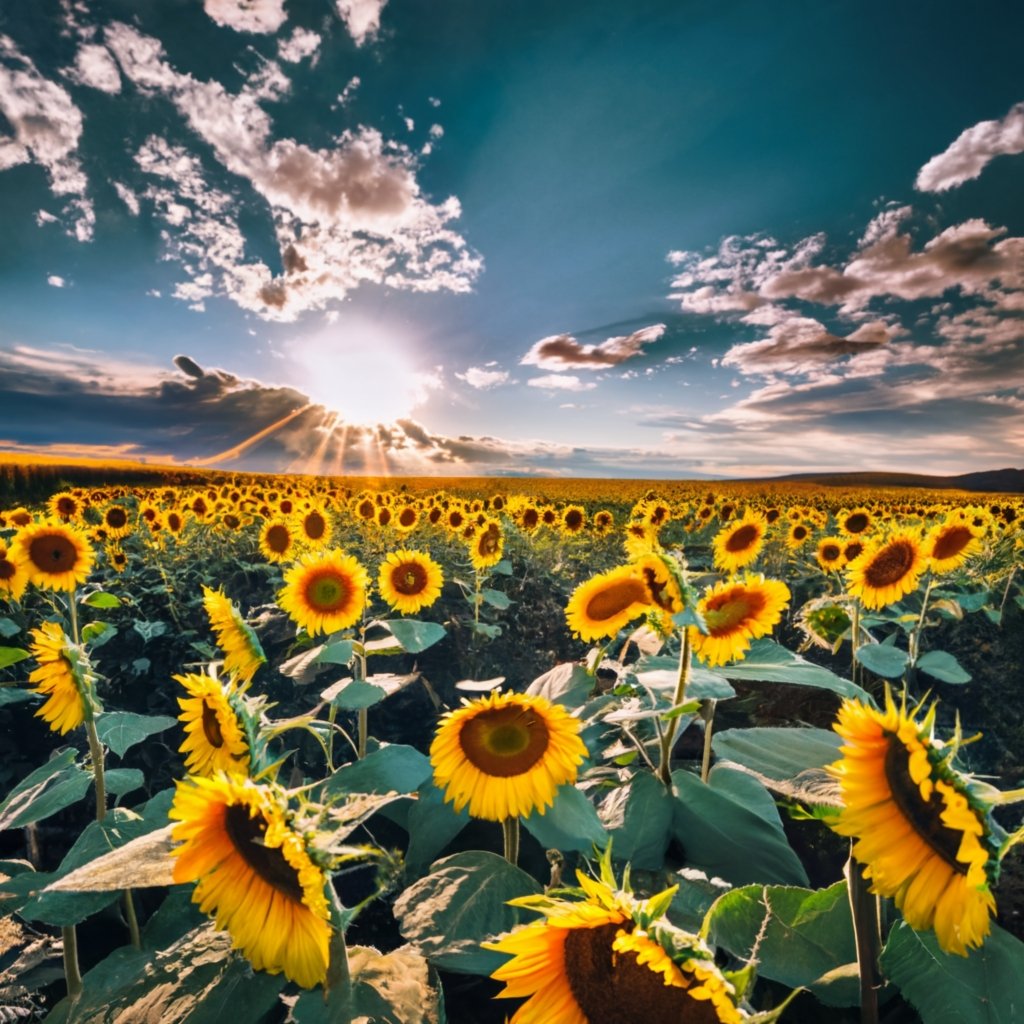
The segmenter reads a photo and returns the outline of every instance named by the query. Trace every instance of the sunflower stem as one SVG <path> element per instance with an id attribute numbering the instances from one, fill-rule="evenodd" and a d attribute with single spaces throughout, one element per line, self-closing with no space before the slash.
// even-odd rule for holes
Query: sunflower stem
<path id="1" fill-rule="evenodd" d="M 881 945 L 878 904 L 864 880 L 860 866 L 851 855 L 844 869 L 848 888 L 848 894 L 853 922 L 860 986 L 861 1024 L 879 1024 L 878 990 L 880 985 L 878 959 Z"/>
<path id="2" fill-rule="evenodd" d="M 681 644 L 679 668 L 676 688 L 671 707 L 676 708 L 683 704 L 688 683 L 692 673 L 691 648 L 688 628 L 683 628 L 681 632 Z M 665 729 L 660 738 L 660 751 L 658 776 L 669 790 L 672 785 L 670 765 L 672 749 L 675 742 L 678 725 L 678 717 L 673 717 L 666 724 Z"/>
<path id="3" fill-rule="evenodd" d="M 77 594 L 73 588 L 68 597 L 69 612 L 73 643 L 77 646 L 80 644 L 80 635 L 77 610 Z"/>
<path id="4" fill-rule="evenodd" d="M 338 708 L 333 702 L 328 709 L 328 722 L 331 727 L 326 742 L 325 751 L 327 762 L 327 766 L 330 773 L 334 771 L 333 753 L 334 745 L 334 729 Z"/>
<path id="5" fill-rule="evenodd" d="M 851 641 L 851 681 L 859 686 L 860 666 L 856 656 L 859 648 L 860 632 L 860 601 L 855 597 L 852 602 Z"/>
<path id="6" fill-rule="evenodd" d="M 142 946 L 140 929 L 133 898 L 132 891 L 130 888 L 123 891 L 123 896 L 125 915 L 130 935 L 131 943 L 134 949 L 141 950 Z"/>
<path id="7" fill-rule="evenodd" d="M 705 724 L 701 770 L 701 781 L 707 784 L 710 771 L 712 748 L 711 744 L 713 732 L 713 724 L 716 702 L 713 698 L 704 702 L 701 707 L 700 714 Z"/>
<path id="8" fill-rule="evenodd" d="M 93 767 L 95 792 L 96 796 L 96 821 L 102 823 L 106 815 L 106 799 L 105 776 L 104 753 L 102 744 L 99 739 L 94 719 L 90 711 L 86 718 L 85 724 Z"/>
<path id="9" fill-rule="evenodd" d="M 83 985 L 78 958 L 77 936 L 75 926 L 64 926 L 62 930 L 63 962 L 68 997 L 73 1003 L 82 995 Z"/>
<path id="10" fill-rule="evenodd" d="M 908 642 L 909 654 L 909 664 L 912 668 L 916 663 L 919 653 L 920 640 L 924 627 L 929 597 L 933 582 L 933 578 L 930 574 L 928 579 L 922 600 L 922 606 L 918 621 L 910 635 Z"/>
<path id="11" fill-rule="evenodd" d="M 517 866 L 520 840 L 520 825 L 519 818 L 510 816 L 502 820 L 504 848 L 504 857 L 512 866 Z"/>
<path id="12" fill-rule="evenodd" d="M 333 928 L 329 946 L 329 959 L 326 978 L 324 984 L 324 998 L 326 1002 L 333 993 L 338 993 L 340 1005 L 331 1018 L 346 1022 L 351 1020 L 351 1005 L 352 989 L 350 967 L 345 936 L 345 929 L 348 915 L 341 903 L 332 883 L 327 883 L 327 889 L 331 920 Z"/>
<path id="13" fill-rule="evenodd" d="M 362 760 L 366 755 L 368 732 L 368 708 L 359 708 L 357 714 L 357 759 Z M 366 679 L 367 669 L 367 655 L 356 653 L 353 662 L 353 669 L 354 683 Z"/>
<path id="14" fill-rule="evenodd" d="M 1008 599 L 1010 588 L 1016 572 L 1017 566 L 1012 565 L 1008 576 L 1002 599 L 999 606 L 1000 622 L 1001 623 L 1001 617 Z"/>

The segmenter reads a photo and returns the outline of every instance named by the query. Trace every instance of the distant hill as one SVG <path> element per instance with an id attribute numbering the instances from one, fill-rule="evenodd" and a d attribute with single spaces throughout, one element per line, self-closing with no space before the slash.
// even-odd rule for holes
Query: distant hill
<path id="1" fill-rule="evenodd" d="M 811 473 L 793 474 L 772 478 L 775 482 L 791 482 L 814 483 L 832 487 L 902 487 L 1004 493 L 1024 493 L 1024 469 L 1006 468 L 997 470 L 989 470 L 947 477 L 895 472 Z"/>

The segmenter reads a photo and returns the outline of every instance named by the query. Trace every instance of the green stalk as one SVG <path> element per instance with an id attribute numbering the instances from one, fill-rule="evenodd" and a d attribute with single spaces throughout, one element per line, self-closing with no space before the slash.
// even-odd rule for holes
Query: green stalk
<path id="1" fill-rule="evenodd" d="M 665 729 L 660 738 L 658 776 L 669 790 L 672 786 L 670 766 L 671 753 L 675 742 L 678 725 L 678 717 L 673 717 L 666 724 Z M 684 701 L 686 689 L 692 672 L 691 657 L 691 647 L 688 629 L 684 628 L 681 633 L 681 649 L 677 684 L 672 704 L 673 708 L 680 706 Z"/>
<path id="2" fill-rule="evenodd" d="M 332 926 L 332 933 L 329 946 L 329 960 L 324 989 L 325 1003 L 332 994 L 337 993 L 338 1002 L 333 1008 L 332 1019 L 347 1022 L 351 1020 L 351 1008 L 352 987 L 350 967 L 345 936 L 345 909 L 341 904 L 333 885 L 329 880 L 326 885 Z"/>
<path id="3" fill-rule="evenodd" d="M 702 703 L 700 714 L 705 724 L 701 771 L 701 781 L 707 784 L 709 775 L 712 750 L 711 744 L 713 732 L 713 724 L 716 702 L 713 698 Z"/>
<path id="4" fill-rule="evenodd" d="M 357 759 L 362 760 L 366 755 L 368 732 L 368 708 L 359 708 L 357 714 Z M 354 683 L 366 679 L 367 659 L 365 654 L 356 653 L 353 662 L 353 671 Z"/>
<path id="5" fill-rule="evenodd" d="M 859 648 L 860 634 L 860 601 L 854 597 L 852 604 L 851 641 L 851 681 L 855 684 L 859 684 L 860 670 L 860 665 L 856 657 L 857 652 Z"/>
<path id="6" fill-rule="evenodd" d="M 915 665 L 919 654 L 920 639 L 924 628 L 929 596 L 934 581 L 933 577 L 929 575 L 922 601 L 922 606 L 918 621 L 908 640 L 909 658 L 910 667 Z"/>
<path id="7" fill-rule="evenodd" d="M 504 847 L 504 857 L 512 866 L 517 866 L 520 838 L 520 825 L 518 817 L 509 816 L 502 821 Z"/>
<path id="8" fill-rule="evenodd" d="M 81 975 L 78 959 L 77 938 L 75 926 L 66 926 L 62 928 L 63 950 L 63 963 L 67 989 L 67 996 L 73 1003 L 80 997 L 84 988 Z"/>
<path id="9" fill-rule="evenodd" d="M 844 870 L 848 888 L 848 894 L 853 922 L 860 986 L 861 1024 L 879 1024 L 878 990 L 881 984 L 878 965 L 881 943 L 878 901 L 870 892 L 862 874 L 860 866 L 851 855 Z"/>

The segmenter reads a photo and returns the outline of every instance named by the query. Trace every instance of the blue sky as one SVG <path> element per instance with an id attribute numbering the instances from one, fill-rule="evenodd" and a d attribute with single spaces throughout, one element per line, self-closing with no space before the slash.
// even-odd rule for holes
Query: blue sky
<path id="1" fill-rule="evenodd" d="M 0 14 L 0 449 L 156 458 L 237 468 L 325 472 L 731 477 L 817 470 L 906 470 L 949 474 L 1024 463 L 1024 92 L 1018 69 L 1024 10 L 1001 4 L 749 3 L 399 0 L 8 0 Z"/>

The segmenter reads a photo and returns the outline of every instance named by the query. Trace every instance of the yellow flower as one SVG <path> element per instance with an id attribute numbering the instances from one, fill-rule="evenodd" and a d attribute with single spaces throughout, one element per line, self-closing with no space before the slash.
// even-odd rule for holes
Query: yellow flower
<path id="1" fill-rule="evenodd" d="M 724 572 L 734 573 L 755 561 L 761 550 L 767 530 L 767 523 L 763 517 L 751 509 L 747 509 L 742 519 L 735 521 L 722 529 L 714 538 L 713 545 L 715 566 Z"/>
<path id="2" fill-rule="evenodd" d="M 23 595 L 29 580 L 29 575 L 24 555 L 18 551 L 9 549 L 5 541 L 0 538 L 0 595 L 15 601 L 19 601 Z"/>
<path id="3" fill-rule="evenodd" d="M 497 519 L 487 518 L 476 532 L 470 543 L 470 558 L 475 569 L 481 570 L 494 565 L 501 560 L 503 549 L 504 539 L 500 524 Z"/>
<path id="4" fill-rule="evenodd" d="M 840 569 L 846 564 L 844 550 L 845 539 L 838 537 L 830 536 L 821 539 L 817 544 L 816 557 L 818 564 L 825 572 Z"/>
<path id="5" fill-rule="evenodd" d="M 44 622 L 41 627 L 30 631 L 32 638 L 31 651 L 40 666 L 28 676 L 35 692 L 49 697 L 35 713 L 49 724 L 50 729 L 63 735 L 83 724 L 88 714 L 87 691 L 92 681 L 88 663 L 79 649 L 75 649 L 58 623 Z"/>
<path id="6" fill-rule="evenodd" d="M 614 636 L 631 621 L 644 615 L 650 608 L 651 596 L 641 575 L 633 565 L 625 565 L 599 574 L 576 587 L 565 609 L 567 622 L 571 631 L 587 642 Z"/>
<path id="7" fill-rule="evenodd" d="M 965 956 L 969 948 L 982 946 L 996 905 L 989 886 L 992 863 L 987 815 L 972 802 L 964 779 L 948 766 L 948 753 L 933 739 L 934 707 L 920 723 L 887 693 L 884 713 L 857 701 L 845 699 L 833 729 L 846 741 L 840 750 L 843 757 L 829 768 L 839 783 L 844 807 L 831 828 L 854 839 L 853 852 L 874 892 L 893 899 L 909 925 L 918 930 L 934 929 L 941 949 Z"/>
<path id="8" fill-rule="evenodd" d="M 313 507 L 306 509 L 295 516 L 299 538 L 306 544 L 315 548 L 324 548 L 329 542 L 334 530 L 323 506 L 315 505 Z"/>
<path id="9" fill-rule="evenodd" d="M 694 652 L 711 668 L 743 657 L 749 648 L 751 640 L 766 635 L 780 621 L 782 613 L 791 596 L 788 587 L 781 581 L 764 579 L 763 575 L 748 574 L 740 580 L 720 582 L 705 593 L 698 603 L 698 608 L 708 626 L 708 634 L 702 634 L 694 627 L 690 627 L 690 637 Z"/>
<path id="10" fill-rule="evenodd" d="M 77 521 L 81 516 L 84 507 L 78 496 L 68 491 L 62 491 L 52 495 L 47 504 L 51 516 L 66 522 Z"/>
<path id="11" fill-rule="evenodd" d="M 234 604 L 219 590 L 215 591 L 203 585 L 203 602 L 218 644 L 225 655 L 224 664 L 225 669 L 246 684 L 250 683 L 256 671 L 267 660 L 256 634 L 244 619 Z"/>
<path id="12" fill-rule="evenodd" d="M 305 628 L 310 634 L 329 633 L 350 627 L 359 619 L 366 602 L 367 572 L 354 557 L 336 549 L 326 552 L 311 552 L 284 573 L 285 585 L 279 596 L 280 605 L 298 625 Z"/>
<path id="13" fill-rule="evenodd" d="M 186 738 L 179 749 L 186 757 L 186 769 L 192 775 L 209 776 L 221 770 L 229 774 L 247 775 L 249 767 L 249 750 L 243 726 L 231 703 L 235 691 L 231 683 L 226 686 L 207 675 L 187 674 L 173 677 L 186 688 L 188 696 L 177 698 L 182 711 L 179 717 L 184 726 Z"/>
<path id="14" fill-rule="evenodd" d="M 584 508 L 579 505 L 574 504 L 566 507 L 562 510 L 561 519 L 561 531 L 568 536 L 573 536 L 582 532 L 586 525 L 586 514 Z"/>
<path id="15" fill-rule="evenodd" d="M 326 978 L 330 929 L 324 872 L 310 859 L 303 837 L 287 824 L 285 798 L 275 788 L 225 774 L 209 778 L 192 778 L 179 783 L 169 817 L 176 822 L 172 835 L 180 844 L 175 850 L 174 882 L 196 882 L 192 899 L 203 913 L 214 913 L 217 927 L 229 931 L 234 948 L 240 949 L 255 969 L 284 974 L 301 986 L 309 989 Z"/>
<path id="16" fill-rule="evenodd" d="M 270 562 L 281 563 L 290 560 L 294 551 L 295 541 L 291 528 L 286 520 L 282 518 L 274 518 L 265 522 L 261 529 L 259 537 L 259 548 L 264 557 Z"/>
<path id="17" fill-rule="evenodd" d="M 389 554 L 379 568 L 378 585 L 381 596 L 393 609 L 403 614 L 413 614 L 433 604 L 440 595 L 443 582 L 442 568 L 426 553 L 403 549 Z"/>
<path id="18" fill-rule="evenodd" d="M 873 524 L 872 513 L 866 508 L 862 506 L 849 511 L 843 510 L 838 515 L 838 524 L 841 531 L 849 536 L 859 536 L 870 531 Z"/>
<path id="19" fill-rule="evenodd" d="M 869 541 L 861 555 L 847 566 L 847 589 L 853 595 L 860 598 L 866 608 L 878 610 L 916 590 L 920 576 L 927 567 L 928 559 L 918 533 L 910 528 L 893 532 L 885 538 Z"/>
<path id="20" fill-rule="evenodd" d="M 977 552 L 981 545 L 980 538 L 985 534 L 985 528 L 976 526 L 957 517 L 950 517 L 929 531 L 924 542 L 925 553 L 929 560 L 929 565 L 933 572 L 944 573 L 959 567 L 973 554 Z"/>
<path id="21" fill-rule="evenodd" d="M 495 821 L 547 812 L 559 785 L 575 783 L 578 768 L 588 753 L 578 735 L 581 723 L 560 706 L 536 695 L 491 693 L 443 716 L 429 751 L 436 785 L 445 791 L 444 797 L 458 813 L 468 804 L 470 816 Z"/>
<path id="22" fill-rule="evenodd" d="M 101 524 L 107 532 L 107 536 L 113 539 L 121 538 L 128 535 L 132 528 L 131 520 L 127 509 L 120 505 L 111 505 L 101 513 Z"/>
<path id="23" fill-rule="evenodd" d="M 26 565 L 30 581 L 36 586 L 47 589 L 71 592 L 77 585 L 85 582 L 94 563 L 93 549 L 84 535 L 71 527 L 50 521 L 26 526 L 15 535 L 12 549 L 15 558 Z"/>

